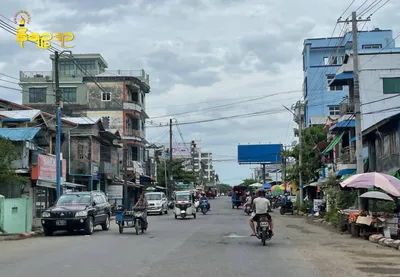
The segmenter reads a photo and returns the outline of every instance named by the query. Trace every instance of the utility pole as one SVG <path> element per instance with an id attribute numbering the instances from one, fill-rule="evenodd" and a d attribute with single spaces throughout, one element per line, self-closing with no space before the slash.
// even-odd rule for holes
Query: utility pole
<path id="1" fill-rule="evenodd" d="M 172 142 L 173 138 L 172 125 L 172 119 L 170 119 L 169 128 L 170 126 L 169 143 L 169 182 L 170 192 L 172 196 L 173 188 L 173 178 L 172 167 L 173 155 Z"/>
<path id="2" fill-rule="evenodd" d="M 123 143 L 123 171 L 124 189 L 123 197 L 124 199 L 124 205 L 125 209 L 128 209 L 129 204 L 128 193 L 128 179 L 127 160 L 127 154 L 128 150 L 127 148 L 127 144 L 124 140 Z"/>
<path id="3" fill-rule="evenodd" d="M 299 122 L 298 125 L 299 123 L 299 178 L 300 198 L 300 205 L 304 204 L 303 203 L 304 195 L 303 187 L 302 174 L 302 169 L 301 171 L 302 165 L 302 143 L 303 121 L 303 109 L 304 107 L 302 102 L 300 101 L 298 101 L 296 105 L 297 111 L 297 118 Z"/>
<path id="4" fill-rule="evenodd" d="M 61 160 L 61 104 L 62 106 L 61 99 L 61 93 L 59 83 L 59 55 L 58 51 L 55 51 L 54 61 L 55 85 L 56 104 L 57 108 L 56 117 L 57 132 L 56 139 L 56 171 L 57 193 L 57 198 L 59 198 L 61 194 L 61 176 L 62 174 L 61 169 L 62 171 Z"/>
<path id="5" fill-rule="evenodd" d="M 356 147 L 357 170 L 357 174 L 364 173 L 363 154 L 362 156 L 363 149 L 362 140 L 362 133 L 360 104 L 359 70 L 358 47 L 358 28 L 357 23 L 362 22 L 366 22 L 371 21 L 369 17 L 365 19 L 357 18 L 356 12 L 352 12 L 352 16 L 351 20 L 352 26 L 352 41 L 353 59 L 353 73 L 354 77 L 353 82 L 353 97 L 349 97 L 349 104 L 354 105 L 355 121 Z M 345 20 L 338 20 L 337 23 L 345 23 L 347 24 L 351 21 L 347 19 Z"/>
<path id="6" fill-rule="evenodd" d="M 357 18 L 356 12 L 352 12 L 352 17 L 351 21 L 352 25 L 352 34 L 353 66 L 353 97 L 349 96 L 349 104 L 354 106 L 355 120 L 356 149 L 356 154 L 357 174 L 360 174 L 364 173 L 363 153 L 362 134 L 360 99 L 359 76 L 359 70 L 358 47 L 358 22 L 366 22 L 370 21 L 369 16 L 367 19 Z M 338 20 L 338 23 L 350 23 L 347 19 L 343 21 Z M 359 200 L 359 207 L 361 210 L 361 203 Z M 360 192 L 358 189 L 358 195 Z M 349 91 L 351 92 L 351 87 Z"/>

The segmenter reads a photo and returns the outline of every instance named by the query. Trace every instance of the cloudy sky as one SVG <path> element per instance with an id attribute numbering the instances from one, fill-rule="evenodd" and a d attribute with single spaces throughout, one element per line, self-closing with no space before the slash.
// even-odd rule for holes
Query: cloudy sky
<path id="1" fill-rule="evenodd" d="M 341 0 L 333 1 L 300 0 L 113 0 L 66 0 L 62 1 L 32 0 L 0 0 L 0 20 L 12 19 L 15 12 L 22 9 L 30 12 L 32 16 L 30 31 L 73 32 L 75 36 L 73 53 L 101 53 L 109 65 L 109 69 L 143 69 L 150 75 L 151 91 L 147 98 L 147 109 L 151 122 L 147 132 L 149 141 L 161 143 L 168 141 L 167 127 L 153 127 L 168 122 L 170 117 L 175 117 L 179 124 L 228 117 L 228 119 L 179 125 L 182 135 L 174 128 L 174 142 L 189 141 L 193 139 L 202 140 L 202 150 L 213 152 L 216 170 L 222 182 L 236 185 L 243 179 L 251 176 L 250 166 L 239 166 L 236 161 L 237 144 L 260 143 L 276 143 L 289 144 L 294 140 L 292 115 L 281 106 L 289 106 L 301 98 L 302 80 L 302 43 L 305 38 L 330 36 L 337 20 L 352 1 L 354 3 L 345 16 L 367 1 L 364 8 L 375 0 Z M 0 73 L 15 77 L 19 77 L 19 70 L 38 71 L 50 69 L 49 51 L 37 49 L 32 43 L 24 49 L 20 48 L 13 35 L 0 28 Z M 395 37 L 400 31 L 400 1 L 392 0 L 375 14 L 363 30 L 375 28 L 393 29 Z M 0 87 L 0 97 L 21 103 L 21 94 L 18 92 Z M 4 78 L 0 85 L 17 88 L 16 79 Z M 250 113 L 254 115 L 229 118 L 230 116 Z"/>

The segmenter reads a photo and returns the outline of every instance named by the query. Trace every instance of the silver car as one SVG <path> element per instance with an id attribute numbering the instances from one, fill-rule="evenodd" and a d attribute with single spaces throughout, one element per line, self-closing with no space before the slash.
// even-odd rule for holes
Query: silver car
<path id="1" fill-rule="evenodd" d="M 160 215 L 167 214 L 168 212 L 168 202 L 165 193 L 161 192 L 149 192 L 145 193 L 145 199 L 147 200 L 148 204 L 148 214 L 153 213 L 159 213 Z"/>

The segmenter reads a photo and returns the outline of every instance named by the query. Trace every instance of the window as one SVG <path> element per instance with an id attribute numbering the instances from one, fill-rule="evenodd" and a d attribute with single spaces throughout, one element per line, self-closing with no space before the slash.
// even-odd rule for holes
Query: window
<path id="1" fill-rule="evenodd" d="M 45 87 L 41 87 L 43 88 L 29 88 L 29 102 L 32 103 L 46 103 L 46 96 L 47 88 Z"/>
<path id="2" fill-rule="evenodd" d="M 78 159 L 84 159 L 84 146 L 83 144 L 79 144 L 78 147 L 78 151 L 77 149 L 78 155 Z"/>
<path id="3" fill-rule="evenodd" d="M 365 49 L 378 49 L 382 48 L 382 44 L 365 44 L 367 45 L 363 45 L 362 48 Z"/>
<path id="4" fill-rule="evenodd" d="M 329 106 L 329 115 L 334 116 L 338 115 L 340 114 L 340 110 L 339 106 Z"/>
<path id="5" fill-rule="evenodd" d="M 61 88 L 61 90 L 62 100 L 68 102 L 76 102 L 76 87 L 63 87 L 65 88 Z"/>
<path id="6" fill-rule="evenodd" d="M 59 63 L 59 67 L 60 75 L 74 75 L 76 74 L 75 65 L 72 61 L 60 61 Z"/>
<path id="7" fill-rule="evenodd" d="M 323 58 L 324 64 L 325 65 L 329 65 L 330 64 L 329 61 L 329 57 L 325 57 Z"/>
<path id="8" fill-rule="evenodd" d="M 334 79 L 335 75 L 327 75 L 327 82 L 328 90 L 331 91 L 339 91 L 343 90 L 343 86 L 329 86 L 329 83 Z"/>
<path id="9" fill-rule="evenodd" d="M 102 101 L 111 101 L 111 93 L 109 92 L 102 92 Z"/>
<path id="10" fill-rule="evenodd" d="M 400 93 L 400 78 L 398 77 L 394 78 L 383 78 L 383 94 L 395 94 Z"/>
<path id="11" fill-rule="evenodd" d="M 97 72 L 95 72 L 96 66 L 95 60 L 86 60 L 82 59 L 77 61 L 77 66 L 79 70 L 83 75 L 87 75 L 87 71 L 88 72 L 91 74 L 97 74 Z"/>
<path id="12" fill-rule="evenodd" d="M 334 65 L 341 65 L 343 62 L 343 57 L 341 56 L 334 56 L 333 55 L 331 64 Z"/>

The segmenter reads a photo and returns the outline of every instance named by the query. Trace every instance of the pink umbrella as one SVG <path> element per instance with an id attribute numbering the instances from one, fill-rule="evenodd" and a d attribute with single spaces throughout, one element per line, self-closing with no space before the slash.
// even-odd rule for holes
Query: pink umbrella
<path id="1" fill-rule="evenodd" d="M 367 173 L 357 174 L 350 177 L 344 181 L 340 183 L 342 187 L 359 188 L 371 188 L 375 187 L 379 188 L 396 197 L 400 197 L 400 180 L 392 176 L 385 174 L 376 172 Z"/>

